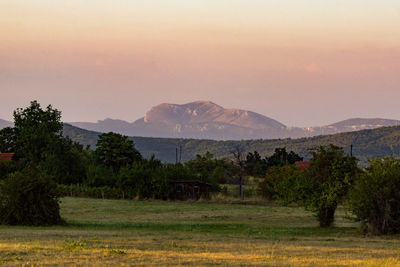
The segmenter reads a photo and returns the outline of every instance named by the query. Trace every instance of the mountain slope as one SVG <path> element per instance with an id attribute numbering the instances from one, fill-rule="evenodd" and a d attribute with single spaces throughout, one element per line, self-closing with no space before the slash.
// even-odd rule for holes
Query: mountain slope
<path id="1" fill-rule="evenodd" d="M 98 121 L 97 123 L 76 122 L 71 124 L 78 127 L 99 132 L 116 132 L 130 136 L 181 138 L 211 139 L 216 140 L 238 140 L 261 139 L 288 138 L 296 138 L 309 137 L 368 129 L 372 129 L 387 126 L 393 126 L 400 125 L 400 121 L 381 119 L 363 119 L 361 118 L 351 119 L 325 126 L 319 127 L 307 127 L 303 128 L 295 127 L 288 127 L 277 121 L 254 112 L 237 109 L 226 109 L 210 101 L 198 101 L 180 105 L 174 104 L 161 104 L 152 108 L 141 118 L 132 123 L 120 120 L 107 119 Z"/>
<path id="2" fill-rule="evenodd" d="M 400 156 L 400 126 L 394 127 L 387 127 L 329 135 L 308 138 L 290 139 L 260 140 L 223 141 L 192 139 L 159 138 L 141 137 L 130 137 L 135 143 L 136 147 L 145 157 L 149 157 L 153 154 L 158 158 L 166 162 L 174 162 L 176 148 L 182 147 L 183 154 L 181 158 L 185 161 L 195 158 L 196 154 L 202 154 L 209 151 L 217 157 L 231 157 L 231 153 L 238 145 L 246 152 L 257 150 L 262 156 L 271 155 L 276 147 L 285 147 L 296 152 L 305 157 L 309 157 L 309 149 L 324 145 L 334 144 L 344 148 L 347 154 L 352 143 L 354 147 L 353 154 L 365 163 L 369 159 L 373 157 L 390 156 Z M 64 126 L 64 134 L 72 138 L 72 140 L 80 142 L 85 145 L 90 144 L 93 149 L 97 139 L 98 133 L 77 128 L 66 123 Z"/>
<path id="3" fill-rule="evenodd" d="M 222 140 L 233 139 L 274 138 L 280 137 L 285 130 L 286 126 L 277 121 L 262 115 L 249 111 L 237 109 L 226 109 L 210 101 L 197 101 L 181 105 L 164 103 L 151 108 L 144 117 L 132 123 L 118 120 L 114 120 L 108 119 L 94 123 L 74 122 L 69 124 L 79 127 L 100 132 L 105 132 L 112 131 L 131 136 L 166 137 L 191 138 L 202 138 Z"/>

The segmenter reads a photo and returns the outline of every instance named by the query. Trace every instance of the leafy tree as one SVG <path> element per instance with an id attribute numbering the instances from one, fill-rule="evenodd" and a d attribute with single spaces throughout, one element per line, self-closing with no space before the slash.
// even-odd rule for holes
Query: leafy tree
<path id="1" fill-rule="evenodd" d="M 7 179 L 0 181 L 0 223 L 11 225 L 51 225 L 64 223 L 60 216 L 59 209 L 58 193 L 57 186 L 53 180 L 53 178 L 49 176 L 39 168 L 33 165 L 29 165 L 25 169 L 10 174 Z"/>
<path id="2" fill-rule="evenodd" d="M 170 195 L 171 191 L 170 182 L 174 181 L 191 180 L 195 180 L 197 175 L 190 170 L 190 169 L 181 164 L 173 164 L 163 165 L 157 160 L 153 159 L 141 161 L 129 166 L 122 167 L 119 173 L 117 183 L 119 188 L 126 191 L 129 190 L 135 195 L 141 198 L 148 198 L 167 199 Z"/>
<path id="3" fill-rule="evenodd" d="M 28 107 L 24 109 L 20 108 L 14 111 L 14 128 L 6 128 L 0 131 L 0 147 L 1 151 L 16 153 L 16 158 L 23 159 L 22 161 L 39 165 L 42 169 L 55 178 L 58 183 L 78 183 L 82 181 L 85 175 L 85 168 L 81 157 L 82 153 L 82 146 L 71 141 L 70 139 L 63 137 L 62 133 L 63 125 L 61 121 L 61 112 L 49 105 L 46 109 L 42 109 L 40 105 L 37 101 L 32 101 Z"/>
<path id="4" fill-rule="evenodd" d="M 85 175 L 85 167 L 82 158 L 82 146 L 73 142 L 68 138 L 63 137 L 62 133 L 63 125 L 61 121 L 61 112 L 49 105 L 46 109 L 42 109 L 40 105 L 37 101 L 32 101 L 29 107 L 24 109 L 20 108 L 14 111 L 14 128 L 7 130 L 10 147 L 16 154 L 17 158 L 22 158 L 27 162 L 33 163 L 39 165 L 42 169 L 55 178 L 58 183 L 70 184 L 82 182 Z"/>
<path id="5" fill-rule="evenodd" d="M 82 145 L 73 142 L 68 138 L 61 138 L 50 141 L 54 143 L 48 145 L 48 150 L 43 153 L 42 161 L 40 162 L 40 166 L 50 175 L 54 176 L 57 183 L 64 184 L 73 184 L 82 183 L 86 176 L 86 161 Z"/>
<path id="6" fill-rule="evenodd" d="M 364 225 L 366 230 L 375 234 L 400 233 L 400 159 L 388 158 L 382 158 L 371 161 L 369 167 L 357 177 L 355 185 L 349 194 L 348 202 L 352 211 Z"/>
<path id="7" fill-rule="evenodd" d="M 290 165 L 295 163 L 297 161 L 301 161 L 304 159 L 291 150 L 289 154 L 286 150 L 286 148 L 276 148 L 274 154 L 269 157 L 266 158 L 267 163 L 267 167 L 278 166 Z"/>
<path id="8" fill-rule="evenodd" d="M 264 176 L 267 169 L 267 163 L 266 159 L 262 159 L 260 155 L 257 151 L 254 151 L 254 153 L 250 152 L 247 154 L 246 159 L 245 168 L 248 174 L 258 177 L 262 177 Z"/>
<path id="9" fill-rule="evenodd" d="M 226 181 L 227 169 L 229 164 L 226 160 L 220 159 L 215 159 L 210 152 L 207 152 L 203 155 L 196 155 L 196 159 L 189 161 L 185 162 L 184 166 L 189 169 L 189 171 L 195 175 L 195 179 L 198 180 L 209 183 L 213 185 L 214 189 L 218 189 L 218 183 Z"/>
<path id="10" fill-rule="evenodd" d="M 98 163 L 111 168 L 112 168 L 116 174 L 120 169 L 122 167 L 133 164 L 134 162 L 141 161 L 142 157 L 138 150 L 135 149 L 134 142 L 127 137 L 120 134 L 109 132 L 100 135 L 96 145 L 95 156 Z"/>
<path id="11" fill-rule="evenodd" d="M 14 128 L 16 153 L 30 162 L 38 163 L 43 160 L 45 152 L 51 151 L 51 146 L 58 145 L 63 138 L 62 135 L 62 131 L 63 125 L 61 121 L 61 112 L 49 105 L 44 111 L 37 101 L 32 101 L 29 107 L 24 109 L 20 108 L 14 111 Z"/>
<path id="12" fill-rule="evenodd" d="M 334 220 L 334 214 L 337 206 L 346 195 L 349 189 L 352 185 L 355 177 L 359 170 L 357 166 L 357 160 L 353 157 L 345 156 L 343 149 L 333 145 L 325 147 L 320 147 L 316 150 L 312 152 L 313 159 L 312 159 L 309 167 L 305 172 L 304 178 L 299 189 L 301 196 L 302 202 L 306 207 L 315 212 L 321 227 L 330 227 Z"/>
<path id="13" fill-rule="evenodd" d="M 110 167 L 99 164 L 91 163 L 86 168 L 86 179 L 83 181 L 85 185 L 93 187 L 100 187 L 104 186 L 115 187 L 117 179 L 114 170 Z"/>
<path id="14" fill-rule="evenodd" d="M 4 153 L 8 153 L 15 152 L 16 150 L 16 137 L 14 128 L 8 127 L 1 129 L 0 132 L 0 152 Z"/>
<path id="15" fill-rule="evenodd" d="M 260 154 L 255 150 L 253 154 L 251 152 L 247 154 L 246 159 L 245 168 L 248 174 L 260 177 L 264 177 L 267 169 L 272 167 L 277 166 L 293 165 L 296 161 L 301 161 L 304 159 L 291 150 L 288 154 L 285 148 L 276 148 L 274 153 L 269 157 L 261 158 Z"/>

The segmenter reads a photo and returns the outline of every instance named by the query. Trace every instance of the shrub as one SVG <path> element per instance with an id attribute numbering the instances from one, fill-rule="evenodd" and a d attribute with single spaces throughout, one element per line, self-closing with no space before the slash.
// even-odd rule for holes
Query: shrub
<path id="1" fill-rule="evenodd" d="M 91 187 L 83 185 L 58 185 L 58 189 L 61 196 L 76 197 L 100 198 L 111 199 L 132 199 L 137 195 L 133 191 L 128 188 L 121 189 L 117 188 L 107 187 L 109 186 L 97 187 Z"/>
<path id="2" fill-rule="evenodd" d="M 92 187 L 97 187 L 108 186 L 112 187 L 115 186 L 116 182 L 116 177 L 112 169 L 109 167 L 98 164 L 91 163 L 86 169 L 86 179 L 84 182 L 85 185 Z"/>
<path id="3" fill-rule="evenodd" d="M 371 161 L 369 166 L 366 171 L 360 174 L 357 178 L 354 188 L 350 191 L 348 201 L 351 210 L 363 223 L 367 231 L 375 234 L 400 233 L 400 159 L 388 158 L 383 158 Z"/>
<path id="4" fill-rule="evenodd" d="M 4 161 L 0 162 L 0 181 L 6 179 L 10 173 L 17 171 L 17 170 L 20 169 L 20 166 L 18 166 L 23 164 L 19 164 L 15 161 Z"/>
<path id="5" fill-rule="evenodd" d="M 286 205 L 292 202 L 297 200 L 297 187 L 296 185 L 298 180 L 302 174 L 296 167 L 291 165 L 283 166 L 282 167 L 274 166 L 268 169 L 265 177 L 260 183 L 258 189 L 262 196 L 270 200 L 278 200 Z"/>
<path id="6" fill-rule="evenodd" d="M 11 225 L 53 225 L 63 223 L 59 211 L 59 205 L 57 185 L 52 178 L 35 166 L 30 165 L 21 171 L 15 172 L 11 174 L 4 180 L 0 182 L 0 223 Z"/>

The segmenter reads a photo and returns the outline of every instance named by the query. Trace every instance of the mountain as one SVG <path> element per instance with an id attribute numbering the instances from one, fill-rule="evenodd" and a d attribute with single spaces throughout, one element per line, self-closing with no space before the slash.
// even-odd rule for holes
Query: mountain
<path id="1" fill-rule="evenodd" d="M 71 125 L 84 129 L 101 132 L 116 132 L 127 135 L 130 135 L 130 131 L 132 127 L 132 124 L 128 122 L 122 120 L 118 120 L 108 118 L 104 120 L 100 120 L 96 123 L 88 122 L 78 122 L 68 123 Z"/>
<path id="2" fill-rule="evenodd" d="M 182 147 L 182 160 L 185 161 L 195 158 L 196 154 L 203 154 L 208 151 L 218 157 L 231 157 L 231 152 L 239 145 L 245 152 L 258 151 L 262 156 L 271 155 L 276 147 L 285 147 L 289 150 L 292 150 L 309 159 L 309 150 L 322 145 L 334 144 L 338 146 L 343 147 L 346 153 L 350 154 L 350 145 L 353 145 L 353 154 L 364 164 L 369 159 L 374 157 L 391 156 L 400 157 L 400 126 L 393 127 L 386 127 L 328 135 L 319 136 L 307 138 L 289 139 L 261 140 L 222 141 L 199 139 L 159 138 L 143 137 L 130 137 L 135 143 L 136 148 L 141 152 L 143 156 L 148 158 L 153 154 L 158 158 L 165 162 L 174 162 L 175 158 L 176 148 Z M 64 123 L 64 134 L 72 139 L 85 145 L 91 145 L 94 149 L 99 133 L 78 128 Z"/>
<path id="3" fill-rule="evenodd" d="M 90 130 L 102 132 L 112 131 L 131 136 L 164 137 L 187 138 L 198 138 L 222 140 L 237 139 L 268 138 L 278 138 L 285 131 L 286 126 L 277 121 L 262 115 L 249 111 L 237 109 L 226 109 L 210 101 L 198 101 L 181 105 L 164 103 L 151 108 L 143 117 L 132 123 L 118 120 L 107 119 L 96 123 L 74 122 L 69 124 Z"/>
<path id="4" fill-rule="evenodd" d="M 251 111 L 236 109 L 226 109 L 210 101 L 198 101 L 180 105 L 176 104 L 161 104 L 152 108 L 141 118 L 132 123 L 120 120 L 109 119 L 101 120 L 96 123 L 80 122 L 74 122 L 69 124 L 82 128 L 94 131 L 103 132 L 117 132 L 129 136 L 159 137 L 174 138 L 188 138 L 222 140 L 274 139 L 275 138 L 296 138 L 309 137 L 368 129 L 372 129 L 382 127 L 400 125 L 400 121 L 381 119 L 368 119 L 358 118 L 346 120 L 325 126 L 313 127 L 288 127 L 281 123 L 275 120 L 265 116 Z"/>
<path id="5" fill-rule="evenodd" d="M 0 129 L 7 127 L 12 127 L 13 125 L 13 123 L 2 119 L 0 119 Z"/>
<path id="6" fill-rule="evenodd" d="M 396 126 L 400 125 L 400 121 L 396 120 L 385 119 L 377 118 L 352 118 L 354 119 L 349 119 L 335 123 L 331 124 L 327 126 L 318 127 L 302 128 L 304 130 L 304 137 L 313 137 L 311 136 L 325 135 L 339 133 L 357 131 L 367 129 L 373 129 L 383 127 Z M 303 137 L 303 136 L 296 136 L 299 137 Z"/>

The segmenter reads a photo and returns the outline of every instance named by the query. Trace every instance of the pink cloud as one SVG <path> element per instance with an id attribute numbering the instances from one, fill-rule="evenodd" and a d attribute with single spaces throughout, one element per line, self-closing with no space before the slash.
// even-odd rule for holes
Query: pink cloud
<path id="1" fill-rule="evenodd" d="M 310 73 L 320 73 L 321 71 L 320 67 L 316 64 L 314 63 L 310 63 L 312 64 L 307 65 L 305 68 L 306 71 Z"/>

